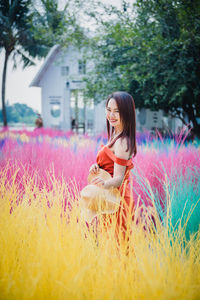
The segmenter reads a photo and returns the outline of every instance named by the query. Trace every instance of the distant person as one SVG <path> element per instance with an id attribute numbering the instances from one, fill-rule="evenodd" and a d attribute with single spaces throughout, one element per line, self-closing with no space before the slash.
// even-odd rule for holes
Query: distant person
<path id="1" fill-rule="evenodd" d="M 76 119 L 73 118 L 71 122 L 71 126 L 72 130 L 76 129 L 77 131 L 78 128 Z"/>
<path id="2" fill-rule="evenodd" d="M 71 124 L 72 130 L 75 128 L 76 124 L 75 118 L 74 120 L 73 118 Z"/>
<path id="3" fill-rule="evenodd" d="M 40 114 L 38 114 L 38 116 L 36 120 L 35 121 L 36 128 L 42 128 L 43 126 L 43 122 L 42 118 Z"/>

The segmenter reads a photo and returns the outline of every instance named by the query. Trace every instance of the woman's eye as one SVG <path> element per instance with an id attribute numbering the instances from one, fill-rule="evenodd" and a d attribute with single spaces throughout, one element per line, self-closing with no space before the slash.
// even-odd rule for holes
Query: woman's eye
<path id="1" fill-rule="evenodd" d="M 106 108 L 106 111 L 110 113 L 111 113 L 111 110 L 108 108 Z M 113 111 L 113 113 L 119 113 L 119 111 Z"/>

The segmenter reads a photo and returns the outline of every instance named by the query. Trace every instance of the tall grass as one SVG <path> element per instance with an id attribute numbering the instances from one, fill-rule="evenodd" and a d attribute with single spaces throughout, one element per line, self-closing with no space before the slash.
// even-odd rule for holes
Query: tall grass
<path id="1" fill-rule="evenodd" d="M 100 217 L 88 226 L 82 218 L 78 202 L 80 189 L 85 185 L 89 167 L 95 160 L 96 151 L 101 142 L 87 137 L 82 139 L 72 136 L 66 138 L 41 135 L 40 139 L 28 136 L 24 131 L 18 134 L 2 133 L 3 141 L 0 154 L 0 258 L 0 299 L 198 299 L 200 292 L 200 259 L 199 204 L 200 192 L 199 172 L 200 168 L 199 147 L 191 145 L 178 147 L 173 141 L 153 141 L 138 147 L 138 154 L 134 161 L 135 167 L 132 173 L 132 186 L 135 205 L 135 217 L 133 222 L 129 221 L 132 234 L 123 239 L 121 235 L 116 239 L 115 224 L 116 220 L 115 215 L 111 216 L 112 220 L 110 227 L 105 227 L 105 219 Z"/>

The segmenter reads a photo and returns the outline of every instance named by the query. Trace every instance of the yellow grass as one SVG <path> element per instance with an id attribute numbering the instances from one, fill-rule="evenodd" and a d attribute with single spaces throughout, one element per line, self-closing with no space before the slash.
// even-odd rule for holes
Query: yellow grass
<path id="1" fill-rule="evenodd" d="M 157 218 L 157 232 L 143 230 L 143 221 L 138 225 L 132 224 L 132 234 L 128 242 L 121 240 L 120 247 L 117 243 L 114 232 L 114 218 L 112 228 L 105 230 L 101 218 L 97 229 L 95 224 L 88 229 L 85 223 L 80 216 L 80 211 L 76 201 L 72 199 L 72 193 L 66 184 L 53 180 L 53 191 L 49 192 L 44 188 L 39 191 L 38 187 L 34 185 L 34 178 L 22 178 L 25 188 L 23 200 L 19 205 L 14 204 L 20 195 L 20 191 L 14 177 L 6 186 L 4 176 L 0 183 L 1 198 L 0 203 L 0 299 L 87 299 L 198 299 L 200 292 L 200 234 L 186 242 L 184 236 L 184 231 L 180 228 L 173 239 L 167 228 L 162 227 Z M 65 197 L 74 203 L 72 211 L 63 211 L 63 201 Z M 136 208 L 136 220 L 140 208 Z M 13 211 L 10 215 L 10 207 L 14 205 Z M 127 256 L 127 243 L 129 243 L 129 253 Z M 49 200 L 51 208 L 47 207 L 47 200 Z M 78 194 L 74 185 L 76 196 Z"/>

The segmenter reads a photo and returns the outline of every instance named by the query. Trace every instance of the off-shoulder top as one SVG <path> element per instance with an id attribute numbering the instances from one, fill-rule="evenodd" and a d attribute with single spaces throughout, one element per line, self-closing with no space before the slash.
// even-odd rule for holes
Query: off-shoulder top
<path id="1" fill-rule="evenodd" d="M 98 153 L 97 156 L 96 160 L 99 167 L 103 169 L 109 173 L 113 178 L 114 167 L 114 163 L 124 166 L 126 166 L 126 169 L 123 182 L 123 186 L 126 182 L 126 187 L 129 182 L 129 181 L 130 170 L 132 169 L 134 165 L 133 164 L 132 159 L 127 160 L 119 158 L 116 156 L 115 155 L 108 146 L 102 145 L 101 144 L 101 148 Z"/>

